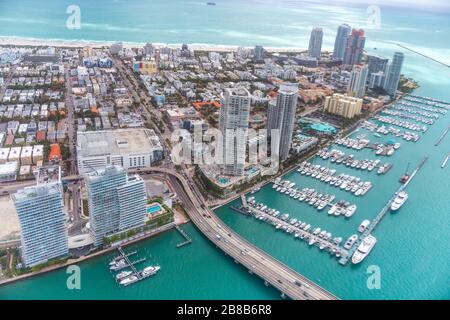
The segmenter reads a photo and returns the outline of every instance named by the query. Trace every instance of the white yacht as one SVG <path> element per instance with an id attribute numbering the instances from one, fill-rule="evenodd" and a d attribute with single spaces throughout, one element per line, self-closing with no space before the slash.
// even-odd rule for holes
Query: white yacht
<path id="1" fill-rule="evenodd" d="M 117 279 L 115 280 L 120 280 L 129 276 L 132 274 L 132 271 L 123 271 L 119 273 L 118 273 L 115 278 Z"/>
<path id="2" fill-rule="evenodd" d="M 361 233 L 365 231 L 366 229 L 370 224 L 370 220 L 367 220 L 367 219 L 363 221 L 362 222 L 358 228 L 358 231 Z"/>
<path id="3" fill-rule="evenodd" d="M 354 234 L 355 235 L 350 236 L 345 243 L 343 247 L 348 250 L 351 248 L 358 238 L 358 235 Z"/>
<path id="4" fill-rule="evenodd" d="M 138 277 L 133 275 L 133 276 L 128 277 L 120 281 L 120 284 L 126 286 L 133 283 L 138 281 Z"/>
<path id="5" fill-rule="evenodd" d="M 408 194 L 404 191 L 400 191 L 397 196 L 391 204 L 391 207 L 390 207 L 392 211 L 396 211 L 405 203 L 408 198 Z"/>
<path id="6" fill-rule="evenodd" d="M 362 242 L 358 247 L 358 248 L 355 252 L 352 257 L 352 264 L 356 264 L 362 261 L 370 252 L 375 245 L 377 241 L 377 240 L 374 236 L 370 235 L 368 235 L 368 236 L 364 238 Z"/>
<path id="7" fill-rule="evenodd" d="M 334 214 L 335 210 L 336 212 L 337 207 L 334 205 L 329 209 L 328 214 L 330 215 Z"/>
<path id="8" fill-rule="evenodd" d="M 354 214 L 357 208 L 357 206 L 353 204 L 346 208 L 345 217 L 349 218 L 350 217 Z"/>
<path id="9" fill-rule="evenodd" d="M 125 260 L 126 259 L 122 259 L 118 261 L 115 264 L 110 267 L 110 270 L 119 270 L 125 267 L 127 264 Z"/>
<path id="10" fill-rule="evenodd" d="M 155 274 L 160 270 L 160 266 L 151 266 L 144 268 L 144 269 L 141 274 L 143 277 L 150 276 Z"/>

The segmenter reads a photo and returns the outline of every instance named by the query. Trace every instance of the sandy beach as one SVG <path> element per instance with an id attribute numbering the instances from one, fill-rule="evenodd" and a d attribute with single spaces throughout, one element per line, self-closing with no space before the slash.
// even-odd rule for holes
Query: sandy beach
<path id="1" fill-rule="evenodd" d="M 79 40 L 40 39 L 22 38 L 0 36 L 0 46 L 44 46 L 59 47 L 78 48 L 87 46 L 95 48 L 107 47 L 116 42 L 114 41 L 101 41 Z M 239 46 L 202 44 L 194 43 L 192 44 L 188 44 L 191 49 L 202 51 L 210 51 L 225 52 L 236 51 Z M 305 51 L 308 49 L 296 47 L 264 47 L 265 50 L 269 52 L 300 52 Z M 146 43 L 139 43 L 121 42 L 125 48 L 142 48 Z M 165 46 L 173 48 L 177 48 L 181 46 L 180 44 L 151 43 L 157 47 L 161 47 Z M 324 48 L 323 51 L 331 50 L 332 49 Z M 243 46 L 244 48 L 253 49 L 253 47 L 247 47 Z"/>
<path id="2" fill-rule="evenodd" d="M 2 241 L 15 240 L 20 239 L 20 227 L 18 218 L 13 202 L 9 196 L 2 196 L 0 199 L 0 209 L 1 207 L 0 216 L 0 222 L 1 220 L 0 229 L 0 242 Z"/>

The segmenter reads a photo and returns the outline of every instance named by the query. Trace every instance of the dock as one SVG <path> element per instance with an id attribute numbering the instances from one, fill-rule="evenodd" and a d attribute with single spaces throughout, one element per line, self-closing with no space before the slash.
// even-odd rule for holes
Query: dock
<path id="1" fill-rule="evenodd" d="M 125 254 L 128 258 L 129 257 L 133 255 L 137 254 L 137 251 L 133 251 Z M 124 257 L 121 253 L 120 255 L 115 257 L 115 258 L 112 260 L 117 261 L 124 258 Z"/>
<path id="2" fill-rule="evenodd" d="M 256 215 L 265 217 L 266 218 L 265 222 L 270 223 L 275 226 L 275 225 L 279 225 L 282 227 L 291 228 L 289 229 L 293 230 L 292 234 L 298 234 L 299 240 L 302 235 L 305 237 L 304 241 L 313 239 L 315 240 L 314 244 L 322 249 L 335 250 L 333 251 L 341 256 L 347 255 L 347 251 L 338 245 L 331 241 L 325 239 L 313 234 L 312 232 L 306 231 L 291 224 L 287 221 L 281 219 L 277 217 L 272 216 L 265 212 L 255 208 L 249 205 L 243 208 L 247 209 L 246 210 L 250 211 L 251 215 L 256 216 Z"/>
<path id="3" fill-rule="evenodd" d="M 429 158 L 426 156 L 417 167 L 411 175 L 407 182 L 399 187 L 392 197 L 389 200 L 386 204 L 377 215 L 371 222 L 370 224 L 359 237 L 357 241 L 353 245 L 346 255 L 342 255 L 341 259 L 338 261 L 342 265 L 346 265 L 353 255 L 364 238 L 373 232 L 373 231 L 378 225 L 382 220 L 390 209 L 391 204 L 394 200 L 399 192 L 403 191 L 413 179 Z"/>
<path id="4" fill-rule="evenodd" d="M 142 262 L 146 260 L 146 258 L 142 258 L 132 262 L 129 258 L 130 257 L 126 254 L 125 253 L 121 247 L 118 247 L 118 250 L 123 259 L 125 259 L 125 260 L 127 264 L 123 267 L 113 271 L 118 271 L 127 267 L 129 267 L 132 269 L 133 275 L 137 277 L 140 281 L 142 278 L 141 273 L 138 271 L 134 265 L 138 263 Z"/>
<path id="5" fill-rule="evenodd" d="M 450 155 L 450 153 L 448 153 L 448 154 L 441 165 L 441 168 L 444 168 L 446 165 L 449 159 Z"/>
<path id="6" fill-rule="evenodd" d="M 229 208 L 233 210 L 246 216 L 250 215 L 249 214 L 248 211 L 245 210 L 243 206 L 238 206 L 230 205 Z"/>
<path id="7" fill-rule="evenodd" d="M 249 214 L 247 210 L 245 210 L 245 207 L 248 205 L 244 205 L 241 207 L 236 207 L 230 206 L 230 208 L 236 211 L 246 215 L 250 215 Z M 324 209 L 330 207 L 337 206 L 340 201 L 327 201 Z M 280 187 L 284 187 L 281 183 L 273 182 L 273 184 Z M 296 193 L 302 193 L 304 189 L 299 190 L 297 189 L 296 188 Z M 288 196 L 290 198 L 292 197 L 285 193 L 284 195 Z M 318 208 L 313 206 L 315 209 L 321 211 Z M 304 204 L 309 205 L 305 200 Z M 293 191 L 295 189 L 291 188 L 289 188 Z M 332 195 L 326 194 L 327 196 L 331 196 Z M 319 192 L 318 190 L 315 191 Z M 354 204 L 349 204 L 352 205 Z"/>
<path id="8" fill-rule="evenodd" d="M 436 141 L 434 145 L 434 146 L 438 146 L 445 137 L 450 130 L 450 126 L 448 126 Z"/>
<path id="9" fill-rule="evenodd" d="M 177 244 L 177 248 L 179 248 L 192 243 L 192 239 L 186 234 L 184 230 L 182 230 L 179 226 L 175 226 L 176 230 L 181 234 L 181 236 L 186 240 L 182 242 Z"/>

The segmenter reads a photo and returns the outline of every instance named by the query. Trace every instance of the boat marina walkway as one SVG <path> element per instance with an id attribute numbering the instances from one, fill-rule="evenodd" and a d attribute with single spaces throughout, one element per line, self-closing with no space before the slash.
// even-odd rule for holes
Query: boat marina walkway
<path id="1" fill-rule="evenodd" d="M 390 209 L 391 204 L 394 200 L 399 192 L 403 191 L 413 179 L 428 159 L 428 157 L 425 157 L 411 175 L 405 184 L 401 185 L 390 199 L 377 215 L 371 222 L 369 225 L 359 237 L 357 241 L 353 245 L 346 255 L 342 255 L 341 259 L 339 261 L 340 264 L 345 265 L 351 258 L 354 253 L 357 249 L 359 245 L 365 237 L 372 233 L 372 232 L 378 225 L 385 216 Z"/>
<path id="2" fill-rule="evenodd" d="M 181 234 L 181 236 L 186 240 L 177 244 L 177 248 L 179 248 L 192 243 L 192 239 L 187 235 L 187 233 L 178 226 L 175 226 L 176 230 Z"/>
<path id="3" fill-rule="evenodd" d="M 347 251 L 341 247 L 330 241 L 313 234 L 313 233 L 294 226 L 287 221 L 281 219 L 277 217 L 272 216 L 265 212 L 251 206 L 245 199 L 245 197 L 242 197 L 243 203 L 243 207 L 249 214 L 254 216 L 265 217 L 265 221 L 274 225 L 280 225 L 281 227 L 290 228 L 294 234 L 298 234 L 300 236 L 308 237 L 308 241 L 313 240 L 314 245 L 321 247 L 322 249 L 326 248 L 330 250 L 341 255 L 347 255 Z"/>

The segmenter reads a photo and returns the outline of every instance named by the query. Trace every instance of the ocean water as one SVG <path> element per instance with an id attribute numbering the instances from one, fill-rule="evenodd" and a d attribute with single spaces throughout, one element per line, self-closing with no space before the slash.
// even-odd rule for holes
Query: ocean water
<path id="1" fill-rule="evenodd" d="M 74 2 L 62 0 L 45 2 L 0 0 L 0 35 L 30 38 L 169 43 L 197 43 L 220 45 L 307 47 L 310 29 L 316 25 L 324 27 L 324 47 L 332 48 L 336 27 L 343 22 L 367 29 L 366 50 L 390 56 L 397 50 L 405 52 L 403 72 L 419 81 L 421 87 L 414 93 L 450 101 L 450 69 L 397 47 L 398 42 L 450 64 L 449 14 L 381 7 L 381 29 L 368 29 L 366 6 L 352 7 L 294 1 L 257 1 L 217 0 L 217 6 L 206 6 L 203 1 L 135 1 L 76 1 L 81 9 L 81 30 L 69 30 L 65 27 L 67 6 Z M 343 299 L 450 299 L 448 279 L 450 272 L 450 202 L 449 197 L 450 181 L 449 164 L 444 170 L 439 167 L 450 149 L 449 136 L 436 148 L 434 142 L 450 122 L 450 114 L 440 118 L 417 143 L 401 141 L 402 146 L 396 154 L 386 160 L 395 164 L 390 172 L 384 176 L 354 170 L 338 165 L 330 165 L 340 172 L 347 172 L 371 180 L 375 186 L 361 199 L 295 172 L 285 177 L 303 187 L 312 187 L 358 204 L 358 210 L 352 218 L 330 217 L 324 212 L 317 212 L 304 204 L 277 194 L 269 186 L 256 193 L 257 200 L 344 238 L 354 233 L 361 220 L 375 216 L 399 185 L 398 180 L 409 162 L 414 168 L 425 155 L 429 160 L 408 187 L 409 199 L 398 213 L 387 215 L 374 233 L 379 241 L 371 253 L 360 265 L 340 266 L 336 259 L 263 223 L 236 213 L 226 206 L 216 210 L 223 220 L 252 242 Z M 193 240 L 191 245 L 177 249 L 175 244 L 182 240 L 175 230 L 133 246 L 152 263 L 158 263 L 163 267 L 157 276 L 124 289 L 118 287 L 107 268 L 111 254 L 81 263 L 82 287 L 80 291 L 67 289 L 65 269 L 0 287 L 0 299 L 48 298 L 187 299 L 202 298 L 277 299 L 280 294 L 227 258 L 191 225 L 184 227 Z M 367 289 L 367 266 L 377 265 L 381 272 L 381 290 Z M 376 157 L 368 151 L 352 151 L 359 158 Z M 371 140 L 378 139 L 367 133 Z M 324 160 L 313 159 L 316 164 Z"/>

